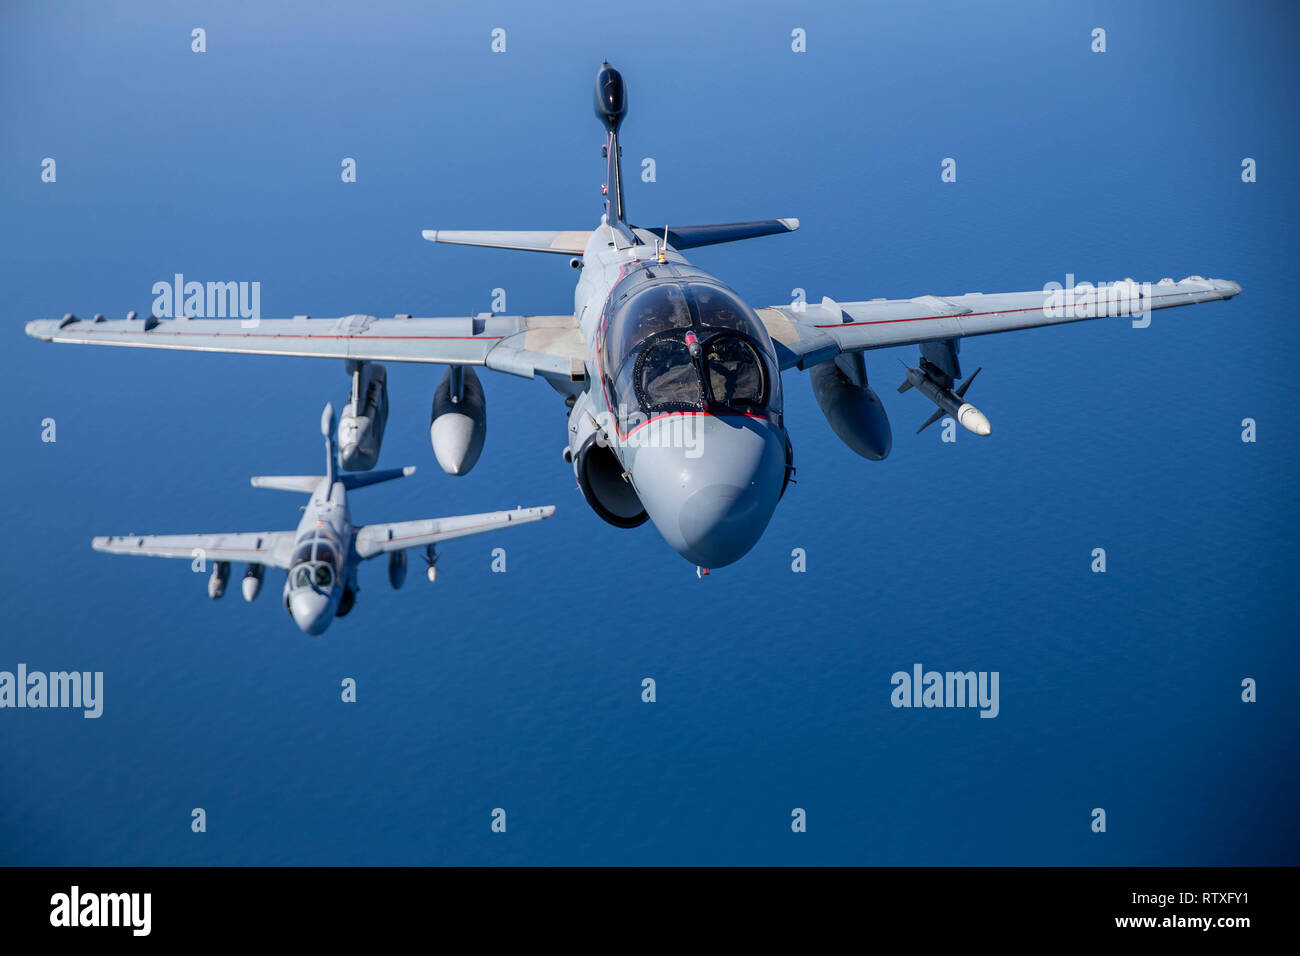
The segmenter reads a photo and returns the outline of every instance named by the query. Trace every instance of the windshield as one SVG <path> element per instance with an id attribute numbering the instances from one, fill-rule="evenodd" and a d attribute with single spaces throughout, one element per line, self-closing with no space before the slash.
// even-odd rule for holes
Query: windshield
<path id="1" fill-rule="evenodd" d="M 324 536 L 324 530 L 319 528 L 314 530 L 316 537 L 299 542 L 292 559 L 292 568 L 289 574 L 289 579 L 293 588 L 315 587 L 319 589 L 328 589 L 341 573 L 341 563 L 336 542 Z"/>
<path id="2" fill-rule="evenodd" d="M 309 562 L 297 565 L 290 574 L 293 589 L 313 587 L 323 590 L 330 588 L 334 580 L 334 573 L 331 567 L 326 564 Z"/>
<path id="3" fill-rule="evenodd" d="M 745 340 L 737 336 L 719 335 L 710 340 L 705 362 L 710 388 L 715 400 L 726 406 L 738 406 L 742 405 L 761 406 L 763 395 L 763 383 L 762 364 L 753 347 Z"/>
<path id="4" fill-rule="evenodd" d="M 742 411 L 779 407 L 779 386 L 775 370 L 766 356 L 766 335 L 753 312 L 730 292 L 712 284 L 665 282 L 630 296 L 611 316 L 603 343 L 606 381 L 612 405 L 621 416 L 637 412 L 655 414 L 688 411 Z"/>
<path id="5" fill-rule="evenodd" d="M 315 529 L 316 537 L 300 542 L 295 550 L 292 560 L 292 564 L 314 561 L 327 563 L 333 566 L 336 570 L 340 568 L 339 554 L 336 543 L 330 538 L 324 537 L 321 529 Z"/>
<path id="6" fill-rule="evenodd" d="M 640 355 L 639 370 L 635 373 L 636 389 L 647 407 L 678 405 L 693 408 L 702 407 L 703 399 L 701 384 L 690 351 L 682 338 L 659 338 L 649 343 Z"/>
<path id="7" fill-rule="evenodd" d="M 699 325 L 706 328 L 724 328 L 745 333 L 753 333 L 748 309 L 729 293 L 719 287 L 699 283 L 690 286 L 690 293 L 697 312 Z"/>
<path id="8" fill-rule="evenodd" d="M 662 283 L 635 294 L 618 307 L 618 311 L 607 328 L 605 343 L 606 367 L 611 370 L 621 366 L 628 353 L 648 337 L 656 333 L 675 328 L 692 328 L 692 318 L 682 287 L 675 283 Z"/>

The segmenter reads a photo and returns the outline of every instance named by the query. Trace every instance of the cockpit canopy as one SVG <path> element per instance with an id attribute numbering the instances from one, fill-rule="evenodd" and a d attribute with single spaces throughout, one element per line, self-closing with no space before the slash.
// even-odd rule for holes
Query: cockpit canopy
<path id="1" fill-rule="evenodd" d="M 725 288 L 710 283 L 665 281 L 636 292 L 617 306 L 606 327 L 602 355 L 612 404 L 620 415 L 635 411 L 650 415 L 684 411 L 737 412 L 780 410 L 779 374 L 769 356 L 766 332 L 751 309 Z"/>
<path id="2" fill-rule="evenodd" d="M 341 563 L 337 544 L 324 537 L 318 537 L 300 544 L 294 554 L 292 565 L 289 575 L 290 586 L 294 589 L 313 587 L 323 590 L 332 587 L 341 570 Z"/>

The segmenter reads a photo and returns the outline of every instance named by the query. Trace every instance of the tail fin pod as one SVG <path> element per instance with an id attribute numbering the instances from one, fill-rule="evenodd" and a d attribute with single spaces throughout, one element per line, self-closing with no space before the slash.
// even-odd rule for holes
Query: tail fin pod
<path id="1" fill-rule="evenodd" d="M 607 131 L 606 156 L 607 160 L 606 213 L 609 222 L 625 222 L 626 218 L 621 175 L 621 151 L 618 135 L 621 124 L 627 113 L 627 91 L 621 74 L 605 60 L 598 73 L 595 90 L 595 112 Z"/>

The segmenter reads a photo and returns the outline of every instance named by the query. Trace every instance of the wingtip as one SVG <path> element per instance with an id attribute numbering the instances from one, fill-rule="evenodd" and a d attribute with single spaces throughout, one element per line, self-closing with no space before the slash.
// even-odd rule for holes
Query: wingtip
<path id="1" fill-rule="evenodd" d="M 25 327 L 25 331 L 28 336 L 44 341 L 50 341 L 55 323 L 50 320 L 34 320 L 26 323 Z"/>
<path id="2" fill-rule="evenodd" d="M 426 241 L 437 242 L 438 230 L 434 229 L 424 229 L 421 234 Z"/>
<path id="3" fill-rule="evenodd" d="M 97 536 L 92 538 L 91 545 L 94 550 L 99 551 L 105 551 L 110 539 L 106 536 Z"/>
<path id="4" fill-rule="evenodd" d="M 798 230 L 800 226 L 800 222 L 798 218 L 784 218 L 777 220 L 780 222 L 791 232 Z"/>
<path id="5" fill-rule="evenodd" d="M 410 476 L 416 472 L 416 466 L 404 466 L 402 469 L 403 476 Z"/>

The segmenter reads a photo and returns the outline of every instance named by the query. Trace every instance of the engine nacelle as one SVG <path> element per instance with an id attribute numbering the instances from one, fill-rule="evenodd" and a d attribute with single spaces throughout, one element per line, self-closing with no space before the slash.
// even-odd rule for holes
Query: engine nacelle
<path id="1" fill-rule="evenodd" d="M 430 437 L 434 452 L 439 464 L 446 473 L 457 476 L 466 474 L 473 468 L 480 456 L 486 436 L 486 405 L 484 392 L 477 376 L 472 368 L 464 366 L 451 366 L 435 392 L 431 414 Z"/>
<path id="2" fill-rule="evenodd" d="M 250 603 L 258 596 L 264 575 L 264 565 L 252 563 L 247 568 L 241 586 L 244 600 Z"/>
<path id="3" fill-rule="evenodd" d="M 220 561 L 214 563 L 212 573 L 209 579 L 208 586 L 209 597 L 215 600 L 224 596 L 232 567 L 229 562 Z"/>
<path id="4" fill-rule="evenodd" d="M 338 442 L 340 466 L 346 471 L 364 471 L 372 468 L 378 463 L 388 412 L 388 403 L 385 366 L 375 362 L 349 362 L 349 370 L 352 376 L 352 388 L 349 400 L 342 410 L 338 425 Z"/>
<path id="5" fill-rule="evenodd" d="M 591 413 L 589 395 L 584 393 L 577 399 L 569 417 L 569 452 L 578 485 L 592 510 L 606 522 L 621 528 L 637 527 L 647 520 L 648 516 L 632 485 L 622 477 L 623 467 L 613 450 L 607 443 Z"/>
<path id="6" fill-rule="evenodd" d="M 879 398 L 867 383 L 864 360 L 860 353 L 854 353 L 815 365 L 809 372 L 814 395 L 829 424 L 837 435 L 852 451 L 869 460 L 883 460 L 890 452 L 892 445 L 892 432 L 886 412 Z"/>
<path id="7" fill-rule="evenodd" d="M 388 565 L 388 575 L 391 587 L 395 590 L 400 589 L 405 581 L 407 570 L 407 557 L 405 551 L 395 551 L 390 553 Z"/>

